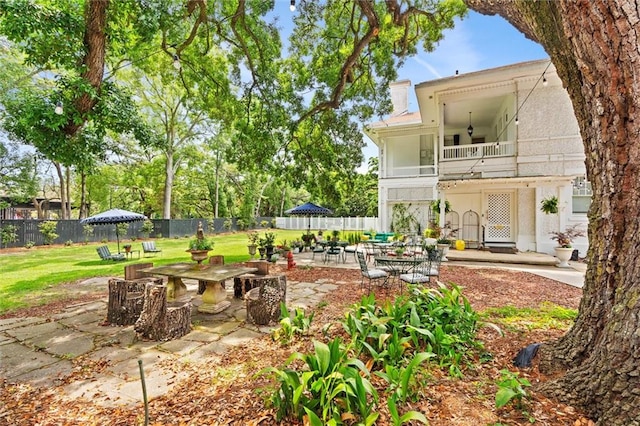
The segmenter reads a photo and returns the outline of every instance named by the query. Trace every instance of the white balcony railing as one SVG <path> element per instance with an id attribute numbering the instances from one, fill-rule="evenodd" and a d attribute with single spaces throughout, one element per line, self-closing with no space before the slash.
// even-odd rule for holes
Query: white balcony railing
<path id="1" fill-rule="evenodd" d="M 443 154 L 442 161 L 460 160 L 480 158 L 502 157 L 515 155 L 515 141 L 503 141 L 498 143 L 497 142 L 478 144 L 451 146 L 447 146 L 443 147 Z"/>
<path id="2" fill-rule="evenodd" d="M 390 168 L 389 172 L 386 177 L 414 177 L 433 176 L 437 175 L 436 167 L 433 165 L 430 166 L 424 165 L 420 166 L 397 166 Z"/>

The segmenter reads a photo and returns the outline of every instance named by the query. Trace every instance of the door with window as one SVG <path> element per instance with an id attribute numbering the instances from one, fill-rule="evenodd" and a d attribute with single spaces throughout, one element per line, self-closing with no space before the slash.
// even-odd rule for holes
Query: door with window
<path id="1" fill-rule="evenodd" d="M 514 194 L 511 192 L 486 193 L 487 213 L 485 235 L 485 241 L 490 242 L 513 242 L 515 234 L 514 229 Z"/>

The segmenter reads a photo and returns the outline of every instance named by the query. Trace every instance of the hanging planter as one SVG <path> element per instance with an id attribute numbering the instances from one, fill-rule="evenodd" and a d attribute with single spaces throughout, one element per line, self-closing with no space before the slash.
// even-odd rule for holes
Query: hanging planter
<path id="1" fill-rule="evenodd" d="M 558 212 L 558 198 L 555 196 L 551 196 L 542 200 L 540 210 L 546 214 L 557 214 Z"/>

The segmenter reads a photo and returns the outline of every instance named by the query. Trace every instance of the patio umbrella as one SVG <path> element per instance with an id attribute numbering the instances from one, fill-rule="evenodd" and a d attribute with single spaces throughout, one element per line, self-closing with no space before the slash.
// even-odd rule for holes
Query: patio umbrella
<path id="1" fill-rule="evenodd" d="M 112 209 L 81 220 L 80 223 L 85 224 L 97 225 L 102 224 L 112 224 L 116 225 L 122 223 L 128 223 L 147 219 L 146 215 L 120 209 Z M 117 225 L 116 227 L 116 232 L 118 252 L 119 254 L 119 235 Z"/>
<path id="2" fill-rule="evenodd" d="M 332 215 L 333 211 L 327 208 L 319 206 L 310 202 L 304 204 L 285 211 L 285 214 L 291 215 L 304 216 L 308 216 L 309 220 L 308 225 L 308 234 L 310 234 L 311 216 L 325 216 Z"/>

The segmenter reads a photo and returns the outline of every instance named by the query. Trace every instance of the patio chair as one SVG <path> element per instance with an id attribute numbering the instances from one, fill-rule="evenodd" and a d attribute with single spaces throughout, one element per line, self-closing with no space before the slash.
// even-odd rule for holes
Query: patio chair
<path id="1" fill-rule="evenodd" d="M 326 251 L 324 257 L 324 262 L 326 263 L 330 262 L 331 258 L 331 257 L 335 257 L 335 263 L 338 263 L 338 261 L 343 255 L 342 248 L 337 246 L 329 246 L 329 247 Z"/>
<path id="2" fill-rule="evenodd" d="M 430 277 L 433 276 L 437 278 L 439 275 L 440 268 L 443 256 L 442 250 L 437 249 L 435 250 L 427 251 L 426 255 L 430 262 L 424 262 L 419 266 L 414 269 L 417 272 Z"/>
<path id="3" fill-rule="evenodd" d="M 364 286 L 364 279 L 367 278 L 368 280 L 368 284 L 367 288 L 369 293 L 371 290 L 371 285 L 372 281 L 377 283 L 381 281 L 381 286 L 386 286 L 388 282 L 389 277 L 388 273 L 379 269 L 369 269 L 363 253 L 359 251 L 356 253 L 361 272 L 361 288 L 365 287 Z"/>
<path id="4" fill-rule="evenodd" d="M 146 258 L 148 253 L 151 254 L 155 255 L 162 252 L 162 250 L 157 248 L 155 244 L 155 241 L 144 241 L 146 242 L 142 242 L 142 247 L 144 255 Z"/>
<path id="5" fill-rule="evenodd" d="M 400 274 L 399 276 L 401 288 L 402 293 L 402 282 L 409 284 L 422 284 L 430 282 L 430 275 L 427 275 L 431 268 L 431 260 L 429 255 L 422 257 L 422 261 L 408 273 Z M 422 272 L 427 272 L 426 274 Z"/>
<path id="6" fill-rule="evenodd" d="M 126 258 L 125 254 L 119 253 L 115 254 L 111 254 L 109 249 L 108 246 L 104 245 L 105 246 L 100 246 L 96 248 L 97 251 L 99 255 L 102 260 L 111 260 L 116 261 L 125 260 Z"/>
<path id="7" fill-rule="evenodd" d="M 324 255 L 325 249 L 322 245 L 318 244 L 312 248 L 312 260 L 316 259 L 315 258 L 316 253 L 322 254 L 324 258 Z"/>

